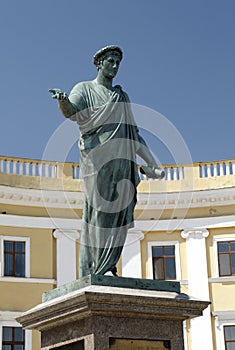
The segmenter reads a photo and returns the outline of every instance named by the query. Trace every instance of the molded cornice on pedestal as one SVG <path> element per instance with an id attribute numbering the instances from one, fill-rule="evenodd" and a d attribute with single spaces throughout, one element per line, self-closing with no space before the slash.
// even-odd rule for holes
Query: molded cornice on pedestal
<path id="1" fill-rule="evenodd" d="M 164 340 L 171 344 L 171 350 L 183 350 L 183 320 L 202 315 L 203 310 L 208 306 L 208 302 L 195 300 L 174 292 L 151 290 L 146 290 L 97 285 L 86 287 L 45 302 L 24 313 L 17 320 L 22 324 L 23 328 L 30 329 L 36 329 L 42 332 L 41 337 L 41 349 L 46 350 L 58 348 L 62 346 L 70 344 L 77 349 L 78 339 L 84 342 L 84 349 L 89 350 L 99 349 L 106 350 L 110 349 L 110 338 L 119 339 Z"/>
<path id="2" fill-rule="evenodd" d="M 182 298 L 176 293 L 170 292 L 147 291 L 101 286 L 90 286 L 54 299 L 39 305 L 32 309 L 24 313 L 17 320 L 27 329 L 33 329 L 42 330 L 64 324 L 65 322 L 78 320 L 88 316 L 97 315 L 112 317 L 116 315 L 129 318 L 138 316 L 146 318 L 150 317 L 154 319 L 161 318 L 180 320 L 201 316 L 204 309 L 208 306 L 209 302 Z"/>

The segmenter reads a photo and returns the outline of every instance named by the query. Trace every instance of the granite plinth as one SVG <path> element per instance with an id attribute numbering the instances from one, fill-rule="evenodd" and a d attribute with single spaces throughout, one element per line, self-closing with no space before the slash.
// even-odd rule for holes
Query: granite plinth
<path id="1" fill-rule="evenodd" d="M 90 283 L 84 287 L 50 299 L 30 310 L 17 319 L 25 329 L 35 329 L 41 331 L 42 350 L 59 349 L 80 349 L 81 345 L 86 350 L 110 350 L 110 339 L 121 339 L 155 341 L 164 344 L 170 344 L 170 350 L 184 350 L 182 321 L 186 319 L 201 316 L 204 309 L 208 306 L 210 302 L 195 300 L 179 293 L 174 291 L 163 291 L 96 285 Z"/>
<path id="2" fill-rule="evenodd" d="M 180 293 L 180 283 L 174 281 L 152 280 L 148 279 L 132 278 L 119 277 L 99 275 L 89 275 L 84 277 L 61 286 L 57 288 L 43 294 L 42 301 L 45 302 L 64 295 L 71 292 L 93 285 L 100 286 L 112 287 L 121 288 L 126 288 L 142 290 L 164 291 Z"/>

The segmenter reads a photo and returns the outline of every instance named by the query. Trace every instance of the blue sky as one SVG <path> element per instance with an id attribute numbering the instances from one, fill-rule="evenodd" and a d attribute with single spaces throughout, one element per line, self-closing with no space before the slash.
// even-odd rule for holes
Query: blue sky
<path id="1" fill-rule="evenodd" d="M 95 78 L 96 70 L 92 63 L 92 56 L 100 48 L 109 44 L 119 45 L 124 50 L 124 57 L 115 83 L 120 84 L 129 95 L 132 102 L 158 111 L 174 124 L 184 139 L 190 151 L 193 161 L 207 161 L 234 158 L 235 140 L 235 6 L 234 0 L 199 0 L 195 1 L 181 0 L 120 0 L 113 2 L 106 0 L 95 1 L 63 0 L 52 1 L 44 0 L 3 0 L 0 7 L 1 71 L 0 97 L 1 101 L 1 122 L 0 155 L 41 159 L 46 146 L 51 136 L 64 120 L 47 90 L 56 86 L 68 92 L 76 82 Z M 147 132 L 142 132 L 162 163 L 172 162 L 171 150 L 167 150 L 167 145 L 162 145 Z M 74 145 L 67 160 L 76 161 L 78 156 Z M 56 160 L 60 160 L 59 153 Z"/>

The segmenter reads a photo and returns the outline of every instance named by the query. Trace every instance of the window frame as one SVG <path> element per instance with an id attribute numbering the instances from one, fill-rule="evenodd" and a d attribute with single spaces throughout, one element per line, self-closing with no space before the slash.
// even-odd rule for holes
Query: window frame
<path id="1" fill-rule="evenodd" d="M 219 262 L 218 247 L 218 243 L 223 242 L 235 242 L 235 237 L 233 236 L 228 236 L 224 237 L 214 237 L 213 240 L 214 261 L 214 276 L 215 278 L 224 279 L 234 279 L 235 277 L 235 275 L 228 275 L 220 276 L 219 273 Z"/>
<path id="2" fill-rule="evenodd" d="M 228 311 L 216 311 L 212 312 L 212 314 L 215 318 L 216 328 L 215 326 L 216 332 L 216 345 L 218 349 L 222 350 L 226 350 L 225 345 L 224 327 L 227 326 L 235 326 L 235 310 L 230 310 Z"/>
<path id="3" fill-rule="evenodd" d="M 0 325 L 0 349 L 2 349 L 2 345 L 3 339 L 2 340 L 3 327 L 14 327 L 22 328 L 22 327 L 14 318 L 18 317 L 23 313 L 15 312 L 1 312 Z M 30 330 L 25 330 L 25 350 L 32 350 L 32 331 Z"/>
<path id="4" fill-rule="evenodd" d="M 224 346 L 226 350 L 226 345 L 225 347 L 226 343 L 229 343 L 228 339 L 226 342 L 225 335 L 225 327 L 234 327 L 235 330 L 235 324 L 229 324 L 231 325 L 226 324 L 228 325 L 223 325 L 224 339 Z M 233 340 L 233 344 L 235 344 L 235 337 Z"/>
<path id="5" fill-rule="evenodd" d="M 0 266 L 1 264 L 0 273 L 0 277 L 2 277 L 6 279 L 20 279 L 29 278 L 30 276 L 30 237 L 10 236 L 1 235 L 0 238 Z M 4 243 L 5 241 L 22 242 L 26 243 L 25 244 L 25 276 L 21 277 L 17 276 L 5 276 L 4 273 Z"/>
<path id="6" fill-rule="evenodd" d="M 220 243 L 226 243 L 228 246 L 228 251 L 224 252 L 219 252 L 219 249 L 218 252 L 218 260 L 219 274 L 221 274 L 222 265 L 221 262 L 221 257 L 224 255 L 228 255 L 229 261 L 229 267 L 228 265 L 229 274 L 224 274 L 219 276 L 222 277 L 234 277 L 235 275 L 235 273 L 233 273 L 233 268 L 232 263 L 233 265 L 232 259 L 232 255 L 235 255 L 235 249 L 233 250 L 231 250 L 231 243 L 235 243 L 234 241 L 227 241 L 223 242 L 217 242 L 217 250 Z M 226 265 L 227 267 L 227 264 Z"/>
<path id="7" fill-rule="evenodd" d="M 153 259 L 152 248 L 156 246 L 175 246 L 175 261 L 176 275 L 176 279 L 168 279 L 166 280 L 173 281 L 180 281 L 181 279 L 181 269 L 180 258 L 179 241 L 150 241 L 152 242 L 148 242 L 148 278 L 154 279 L 153 270 Z"/>
<path id="8" fill-rule="evenodd" d="M 10 346 L 12 349 L 12 346 L 19 345 L 24 347 L 25 350 L 25 332 L 22 327 L 3 326 L 2 326 L 2 346 L 5 345 Z M 10 342 L 10 340 L 4 340 L 3 337 L 3 330 L 8 328 L 12 330 L 12 334 L 13 338 Z M 19 341 L 18 342 L 15 338 L 15 330 L 17 329 L 21 329 L 19 330 L 23 331 L 23 340 Z M 5 344 L 3 344 L 4 343 L 5 341 Z M 9 344 L 6 344 L 7 343 Z"/>

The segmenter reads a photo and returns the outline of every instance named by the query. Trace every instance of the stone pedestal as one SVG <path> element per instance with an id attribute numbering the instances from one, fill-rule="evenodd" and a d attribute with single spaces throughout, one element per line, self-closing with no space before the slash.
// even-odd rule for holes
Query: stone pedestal
<path id="1" fill-rule="evenodd" d="M 23 314 L 18 320 L 25 329 L 35 329 L 41 331 L 42 345 L 43 350 L 55 349 L 64 350 L 74 350 L 143 349 L 149 348 L 158 350 L 162 349 L 183 350 L 183 320 L 203 315 L 202 311 L 208 306 L 209 302 L 194 300 L 179 292 L 179 286 L 177 282 L 169 282 L 102 276 L 90 276 L 84 279 L 76 281 L 45 294 L 43 298 L 44 302 Z"/>

